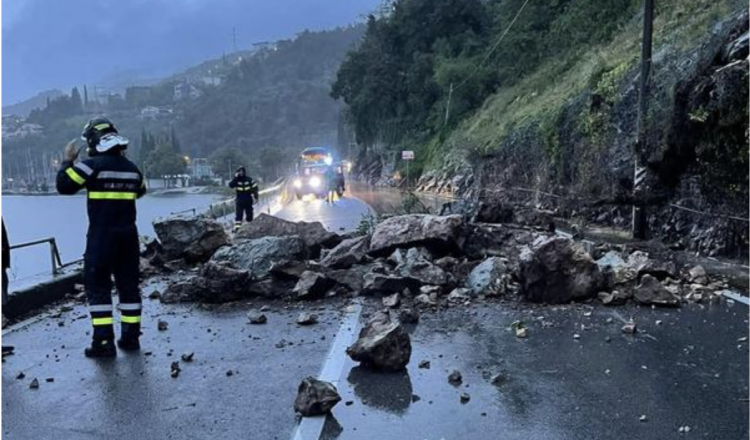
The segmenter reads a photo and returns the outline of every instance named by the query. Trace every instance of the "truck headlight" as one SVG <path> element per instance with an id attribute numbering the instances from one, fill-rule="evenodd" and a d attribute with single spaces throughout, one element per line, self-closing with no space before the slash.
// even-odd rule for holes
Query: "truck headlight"
<path id="1" fill-rule="evenodd" d="M 302 181 L 299 179 L 295 179 L 293 183 L 294 187 L 297 188 L 301 188 L 302 186 Z"/>
<path id="2" fill-rule="evenodd" d="M 310 184 L 313 188 L 317 188 L 321 185 L 321 181 L 319 177 L 312 177 L 309 182 Z"/>

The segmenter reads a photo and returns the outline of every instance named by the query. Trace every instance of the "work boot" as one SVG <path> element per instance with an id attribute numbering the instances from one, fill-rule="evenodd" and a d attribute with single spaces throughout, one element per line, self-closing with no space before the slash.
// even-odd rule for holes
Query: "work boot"
<path id="1" fill-rule="evenodd" d="M 140 350 L 139 338 L 137 337 L 124 336 L 117 340 L 117 347 L 125 351 L 136 351 Z"/>
<path id="2" fill-rule="evenodd" d="M 115 345 L 113 340 L 109 339 L 94 339 L 92 342 L 91 347 L 86 348 L 84 352 L 85 356 L 91 358 L 109 358 L 116 357 L 116 350 Z"/>

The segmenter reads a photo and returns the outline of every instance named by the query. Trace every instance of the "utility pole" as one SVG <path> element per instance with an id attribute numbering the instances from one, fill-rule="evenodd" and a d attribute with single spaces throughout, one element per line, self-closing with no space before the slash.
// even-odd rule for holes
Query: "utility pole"
<path id="1" fill-rule="evenodd" d="M 641 159 L 642 154 L 646 151 L 646 128 L 648 109 L 648 100 L 652 59 L 652 44 L 653 26 L 654 0 L 645 0 L 642 48 L 639 96 L 637 135 L 634 154 L 634 173 L 633 194 L 635 200 L 647 190 L 645 183 L 648 171 Z M 647 205 L 640 206 L 634 205 L 632 209 L 632 236 L 636 239 L 648 239 L 648 230 Z"/>

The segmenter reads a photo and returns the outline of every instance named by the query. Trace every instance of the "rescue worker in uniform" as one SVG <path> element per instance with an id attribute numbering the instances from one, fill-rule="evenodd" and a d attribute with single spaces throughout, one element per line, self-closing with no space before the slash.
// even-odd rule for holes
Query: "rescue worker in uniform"
<path id="1" fill-rule="evenodd" d="M 116 345 L 123 350 L 140 350 L 141 298 L 139 287 L 139 239 L 136 223 L 136 202 L 146 191 L 145 180 L 139 168 L 123 155 L 129 141 L 120 135 L 111 121 L 102 117 L 93 118 L 84 128 L 81 138 L 86 141 L 89 158 L 75 164 L 78 154 L 74 140 L 69 143 L 64 152 L 64 161 L 57 175 L 56 185 L 59 194 L 72 195 L 83 189 L 87 189 L 87 208 L 89 223 L 84 261 L 84 284 L 93 326 L 93 339 L 90 347 L 85 350 L 86 357 L 116 357 L 112 296 L 113 278 L 119 297 L 121 333 Z"/>
<path id="2" fill-rule="evenodd" d="M 244 167 L 239 167 L 234 177 L 229 183 L 229 187 L 235 189 L 236 193 L 236 210 L 234 230 L 238 230 L 242 224 L 243 216 L 249 223 L 253 218 L 253 203 L 259 199 L 259 192 L 257 183 L 251 178 L 246 175 L 246 171 Z"/>

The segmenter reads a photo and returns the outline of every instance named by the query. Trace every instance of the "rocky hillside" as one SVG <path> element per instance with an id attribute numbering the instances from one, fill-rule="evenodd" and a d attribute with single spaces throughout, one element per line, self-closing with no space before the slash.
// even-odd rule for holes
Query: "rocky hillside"
<path id="1" fill-rule="evenodd" d="M 622 228 L 629 227 L 636 137 L 640 46 L 642 27 L 642 2 L 623 2 L 618 18 L 598 17 L 574 0 L 544 6 L 549 9 L 559 8 L 557 14 L 545 15 L 531 8 L 522 15 L 501 46 L 527 47 L 526 53 L 516 53 L 517 60 L 495 65 L 500 73 L 491 93 L 475 108 L 460 114 L 443 129 L 424 127 L 423 133 L 393 143 L 392 151 L 417 144 L 417 156 L 423 160 L 411 169 L 422 169 L 419 190 L 444 192 L 505 203 L 522 204 L 553 211 L 557 216 Z M 747 116 L 748 86 L 748 19 L 746 2 L 731 0 L 666 1 L 658 2 L 654 27 L 654 52 L 650 106 L 646 126 L 647 136 L 641 156 L 649 171 L 649 199 L 635 202 L 651 204 L 649 220 L 652 235 L 665 239 L 676 247 L 701 251 L 710 255 L 747 256 L 747 248 L 748 170 Z M 559 43 L 550 38 L 565 24 L 580 23 L 565 37 L 577 44 L 551 53 L 549 47 Z M 404 167 L 389 161 L 391 154 L 370 154 L 367 163 Z M 516 5 L 505 12 L 505 23 L 522 2 L 501 2 Z M 505 26 L 492 28 L 493 42 Z M 502 47 L 490 59 L 504 56 Z M 530 53 L 543 54 L 529 62 Z M 595 27 L 585 22 L 599 21 Z M 515 32 L 524 38 L 513 38 Z"/>

